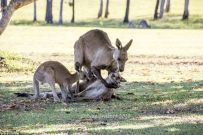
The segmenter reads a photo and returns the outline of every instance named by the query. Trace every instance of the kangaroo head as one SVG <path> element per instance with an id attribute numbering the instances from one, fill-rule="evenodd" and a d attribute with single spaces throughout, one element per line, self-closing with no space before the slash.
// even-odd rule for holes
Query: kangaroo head
<path id="1" fill-rule="evenodd" d="M 118 39 L 116 39 L 116 43 L 117 49 L 116 48 L 113 54 L 113 57 L 117 64 L 117 67 L 120 72 L 123 72 L 125 67 L 125 64 L 128 59 L 128 57 L 127 52 L 131 45 L 133 40 L 131 39 L 123 48 L 121 41 Z"/>
<path id="2" fill-rule="evenodd" d="M 111 72 L 108 76 L 106 80 L 109 84 L 110 83 L 120 85 L 121 80 L 121 76 L 120 76 L 119 72 Z"/>
<path id="3" fill-rule="evenodd" d="M 86 80 L 87 78 L 86 72 L 81 70 L 79 71 L 77 71 L 77 73 L 79 80 Z"/>

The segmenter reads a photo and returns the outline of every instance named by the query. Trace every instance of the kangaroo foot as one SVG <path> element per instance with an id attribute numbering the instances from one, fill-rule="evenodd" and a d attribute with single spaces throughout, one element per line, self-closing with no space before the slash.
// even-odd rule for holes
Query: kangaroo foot
<path id="1" fill-rule="evenodd" d="M 122 100 L 124 99 L 114 94 L 110 97 L 113 99 Z"/>

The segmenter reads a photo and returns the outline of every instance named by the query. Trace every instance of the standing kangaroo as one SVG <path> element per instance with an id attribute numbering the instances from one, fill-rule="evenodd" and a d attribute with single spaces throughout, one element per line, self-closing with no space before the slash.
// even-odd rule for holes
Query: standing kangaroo
<path id="1" fill-rule="evenodd" d="M 101 69 L 105 69 L 109 72 L 108 73 L 117 71 L 118 70 L 121 72 L 125 71 L 124 70 L 126 61 L 128 60 L 127 51 L 131 45 L 133 40 L 131 40 L 123 47 L 119 39 L 116 39 L 116 44 L 117 48 L 113 47 L 110 40 L 105 32 L 95 29 L 96 30 L 91 30 L 80 37 L 76 42 L 74 46 L 75 66 L 76 71 L 80 71 L 82 67 L 83 66 L 91 72 L 93 72 L 96 76 L 107 88 L 117 88 L 118 86 L 111 84 L 107 83 L 106 80 L 103 79 L 101 75 Z"/>
<path id="2" fill-rule="evenodd" d="M 60 101 L 55 89 L 55 83 L 58 83 L 61 90 L 63 101 L 66 101 L 67 99 L 67 95 L 70 94 L 71 98 L 73 98 L 73 95 L 71 91 L 72 84 L 79 80 L 84 78 L 84 74 L 81 72 L 79 73 L 77 72 L 73 74 L 71 74 L 65 66 L 60 63 L 56 61 L 49 61 L 42 63 L 37 69 L 34 74 L 33 79 L 33 89 L 35 93 L 34 98 L 39 98 L 40 94 L 39 86 L 39 82 L 44 83 L 48 83 L 50 86 L 53 94 L 54 100 L 55 101 Z M 67 92 L 67 88 L 69 91 L 69 93 L 68 94 Z"/>

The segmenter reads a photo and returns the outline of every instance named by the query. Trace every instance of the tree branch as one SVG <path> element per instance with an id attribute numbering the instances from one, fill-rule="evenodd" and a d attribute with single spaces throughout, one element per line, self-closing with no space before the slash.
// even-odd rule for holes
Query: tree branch
<path id="1" fill-rule="evenodd" d="M 9 4 L 6 8 L 5 12 L 0 20 L 0 35 L 3 33 L 9 23 L 12 16 L 14 12 L 18 9 L 31 3 L 35 1 L 33 0 L 11 0 Z"/>

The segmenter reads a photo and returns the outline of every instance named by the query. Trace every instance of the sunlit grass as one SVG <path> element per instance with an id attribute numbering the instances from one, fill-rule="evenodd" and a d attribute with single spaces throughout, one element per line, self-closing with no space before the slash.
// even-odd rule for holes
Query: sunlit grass
<path id="1" fill-rule="evenodd" d="M 203 17 L 203 12 L 202 8 L 203 2 L 202 0 L 193 0 L 190 4 L 189 9 L 190 7 L 190 16 L 189 21 L 183 21 L 181 20 L 183 12 L 184 5 L 184 1 L 176 0 L 171 1 L 171 11 L 164 14 L 164 18 L 160 20 L 154 21 L 153 18 L 154 11 L 156 0 L 132 0 L 131 3 L 129 19 L 138 25 L 141 19 L 146 19 L 150 24 L 152 28 L 157 28 L 161 29 L 164 28 L 171 29 L 169 28 L 176 29 L 196 29 L 203 28 L 202 22 L 203 22 L 202 15 Z M 64 0 L 64 15 L 63 13 L 64 21 L 64 26 L 93 27 L 121 28 L 126 28 L 129 26 L 122 23 L 124 17 L 125 11 L 126 1 L 111 0 L 109 9 L 110 11 L 109 19 L 97 19 L 97 14 L 99 7 L 99 0 L 95 1 L 96 0 L 86 0 L 88 1 L 80 0 L 76 0 L 76 14 L 75 16 L 76 20 L 76 24 L 69 23 L 72 15 L 71 7 L 68 6 L 68 0 Z M 12 19 L 11 24 L 16 25 L 38 25 L 42 26 L 47 25 L 44 20 L 45 16 L 45 11 L 46 1 L 38 0 L 37 3 L 37 12 L 38 22 L 33 24 L 32 19 L 33 21 L 33 5 L 31 4 L 23 8 L 16 12 Z M 53 11 L 54 25 L 58 25 L 59 11 L 59 7 L 60 1 L 53 1 Z M 104 5 L 105 8 L 105 2 Z"/>
<path id="2" fill-rule="evenodd" d="M 180 20 L 181 15 L 166 15 L 166 17 L 162 19 L 158 20 L 154 20 L 150 18 L 149 17 L 145 18 L 148 22 L 151 27 L 151 29 L 199 29 L 203 28 L 203 16 L 197 15 L 192 16 L 189 20 L 184 21 Z M 128 24 L 124 24 L 121 19 L 88 19 L 84 21 L 80 21 L 75 23 L 70 23 L 66 22 L 61 26 L 68 27 L 90 27 L 109 28 L 123 28 L 127 29 L 128 28 Z M 53 24 L 47 24 L 43 21 L 39 21 L 34 23 L 32 21 L 26 20 L 15 20 L 11 22 L 12 25 L 16 25 L 35 26 L 58 26 L 58 22 L 54 22 Z M 134 23 L 135 28 L 139 29 L 139 22 L 143 19 L 136 19 L 130 21 Z"/>
<path id="3" fill-rule="evenodd" d="M 4 58 L 0 64 L 0 72 L 25 72 L 23 73 L 28 72 L 30 72 L 34 70 L 35 66 L 37 63 L 27 58 L 25 58 L 18 54 L 9 52 L 7 51 L 0 51 L 0 56 Z"/>

